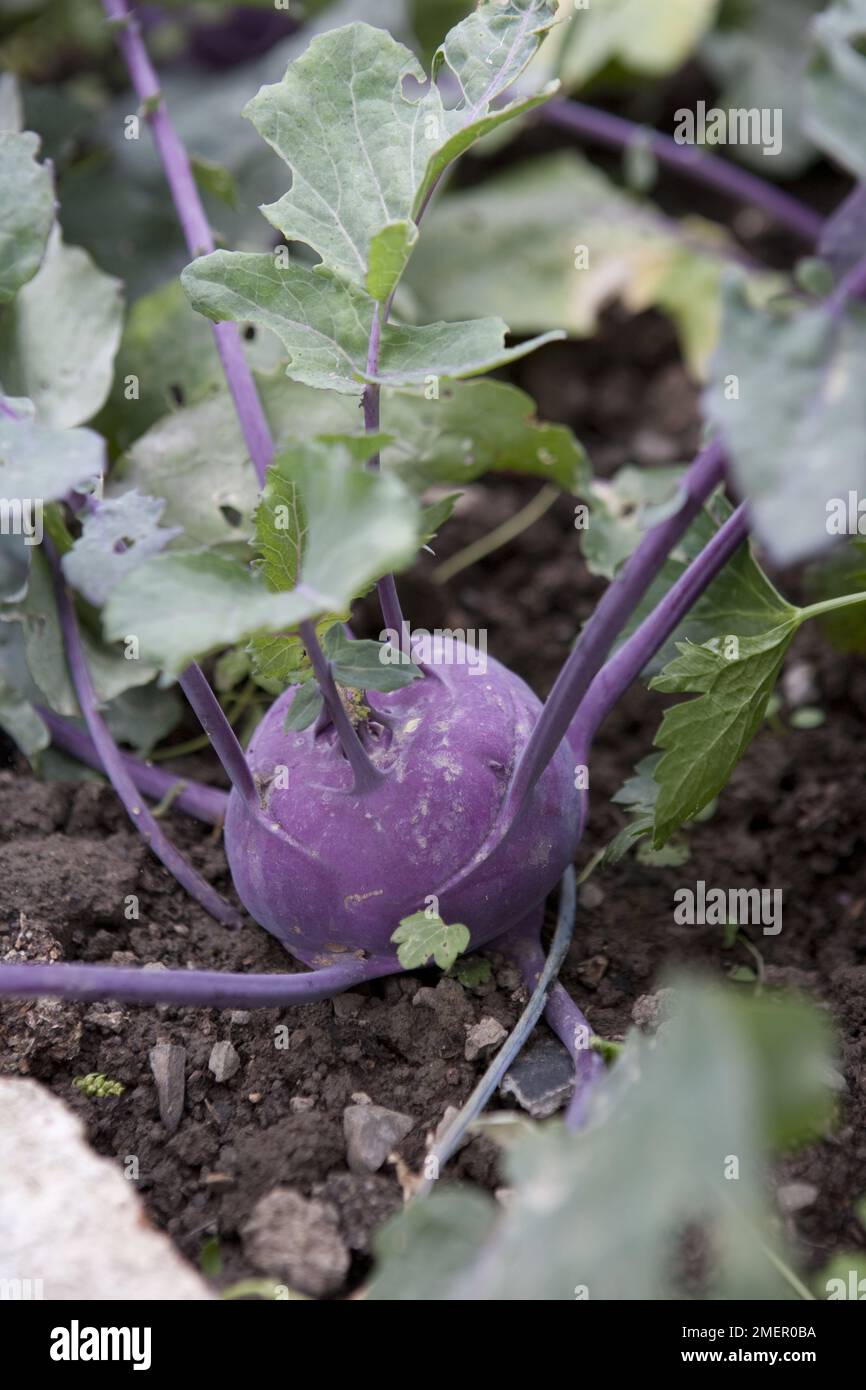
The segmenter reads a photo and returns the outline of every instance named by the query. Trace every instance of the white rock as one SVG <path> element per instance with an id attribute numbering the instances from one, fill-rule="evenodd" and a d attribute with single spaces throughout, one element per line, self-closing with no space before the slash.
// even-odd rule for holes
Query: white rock
<path id="1" fill-rule="evenodd" d="M 473 1061 L 480 1057 L 485 1057 L 500 1046 L 507 1036 L 507 1031 L 499 1021 L 490 1016 L 483 1018 L 476 1024 L 467 1029 L 464 1054 L 467 1061 Z"/>
<path id="2" fill-rule="evenodd" d="M 132 1182 L 123 1177 L 120 1164 L 95 1154 L 85 1140 L 82 1122 L 59 1100 L 32 1079 L 0 1078 L 0 1278 L 41 1281 L 45 1300 L 207 1300 L 213 1296 L 195 1271 L 180 1258 L 168 1239 L 150 1225 Z"/>
<path id="3" fill-rule="evenodd" d="M 777 1196 L 781 1209 L 787 1213 L 793 1213 L 810 1207 L 816 1202 L 819 1194 L 818 1189 L 814 1184 L 800 1181 L 796 1181 L 780 1186 L 777 1191 Z"/>
<path id="4" fill-rule="evenodd" d="M 216 1042 L 211 1051 L 208 1065 L 217 1082 L 223 1082 L 231 1078 L 238 1070 L 240 1066 L 240 1058 L 236 1050 L 230 1041 L 225 1040 Z"/>
<path id="5" fill-rule="evenodd" d="M 343 1114 L 343 1125 L 347 1146 L 347 1162 L 352 1172 L 359 1174 L 376 1172 L 383 1164 L 391 1151 L 409 1132 L 415 1125 L 413 1117 L 368 1103 L 346 1107 Z"/>
<path id="6" fill-rule="evenodd" d="M 290 1288 L 317 1298 L 336 1291 L 343 1283 L 350 1264 L 350 1254 L 338 1231 L 336 1210 L 329 1204 L 306 1198 L 290 1188 L 275 1188 L 258 1200 L 241 1232 L 245 1254 L 257 1268 L 287 1282 Z"/>

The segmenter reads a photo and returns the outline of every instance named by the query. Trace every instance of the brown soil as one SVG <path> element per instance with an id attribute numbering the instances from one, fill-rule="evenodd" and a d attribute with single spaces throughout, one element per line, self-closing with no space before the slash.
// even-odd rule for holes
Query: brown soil
<path id="1" fill-rule="evenodd" d="M 370 985 L 333 1002 L 239 1015 L 187 1009 L 6 1002 L 0 1016 L 0 1069 L 39 1078 L 82 1115 L 95 1148 L 118 1159 L 138 1155 L 141 1193 L 153 1218 L 195 1264 L 215 1236 L 223 1259 L 219 1286 L 258 1273 L 246 1259 L 239 1233 L 257 1199 L 279 1183 L 327 1199 L 338 1211 L 341 1234 L 354 1255 L 345 1288 L 356 1287 L 369 1267 L 369 1236 L 402 1199 L 394 1166 L 362 1179 L 348 1171 L 341 1115 L 356 1093 L 414 1117 L 417 1125 L 398 1148 L 409 1167 L 420 1167 L 426 1133 L 471 1090 L 484 1064 L 464 1060 L 465 1025 L 488 1015 L 512 1024 L 523 998 L 510 969 L 495 959 L 495 978 L 475 991 L 446 980 L 420 1010 L 411 1002 L 418 988 L 437 983 L 438 973 Z M 780 936 L 757 938 L 770 982 L 803 988 L 828 1007 L 840 1031 L 845 1089 L 840 1126 L 831 1138 L 784 1161 L 783 1177 L 815 1183 L 819 1198 L 795 1219 L 806 1264 L 818 1268 L 834 1250 L 864 1243 L 851 1204 L 866 1191 L 866 866 L 858 744 L 866 703 L 866 673 L 860 661 L 836 658 L 814 634 L 803 634 L 795 653 L 811 661 L 828 723 L 809 733 L 765 726 L 709 821 L 691 831 L 692 858 L 685 869 L 662 870 L 627 861 L 588 883 L 563 978 L 599 1034 L 616 1039 L 630 1026 L 633 1005 L 677 964 L 699 967 L 718 976 L 749 957 L 722 950 L 719 928 L 675 927 L 672 893 L 685 879 L 783 888 L 784 928 Z M 109 788 L 99 782 L 41 783 L 11 757 L 0 776 L 0 955 L 273 972 L 287 968 L 283 950 L 251 922 L 237 934 L 219 927 L 181 893 L 133 832 Z M 598 343 L 553 348 L 524 365 L 522 381 L 538 397 L 541 412 L 573 423 L 604 473 L 631 459 L 656 462 L 688 459 L 699 432 L 696 405 L 668 326 L 651 314 L 627 326 L 613 316 Z M 429 581 L 430 558 L 402 585 L 405 605 L 415 624 L 488 627 L 490 649 L 545 694 L 601 586 L 587 575 L 579 558 L 569 501 L 565 498 L 530 532 L 442 590 Z M 579 865 L 619 827 L 622 817 L 607 799 L 649 747 L 661 704 L 636 687 L 601 731 L 591 766 L 594 811 Z M 459 517 L 443 537 L 442 556 L 486 532 L 532 495 L 533 485 L 493 479 L 471 488 Z M 160 1120 L 147 1052 L 159 1040 L 186 1048 L 186 1103 L 179 1129 L 170 1136 Z M 175 814 L 168 828 L 219 890 L 231 892 L 222 847 L 210 831 Z M 493 1188 L 499 1181 L 496 1150 L 477 1137 L 453 1164 L 453 1174 Z M 232 1079 L 217 1084 L 207 1067 L 213 1042 L 230 1038 L 242 1062 Z M 72 1079 L 99 1071 L 125 1085 L 119 1098 L 87 1099 Z M 581 962 L 603 956 L 603 976 L 593 989 Z M 139 920 L 125 920 L 124 899 L 138 894 Z M 289 1028 L 288 1047 L 275 1046 L 279 1026 Z"/>

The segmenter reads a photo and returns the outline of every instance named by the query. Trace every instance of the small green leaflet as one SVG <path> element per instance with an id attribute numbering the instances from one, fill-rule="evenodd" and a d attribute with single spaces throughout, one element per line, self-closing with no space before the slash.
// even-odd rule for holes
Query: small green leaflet
<path id="1" fill-rule="evenodd" d="M 488 0 L 449 33 L 432 61 L 433 82 L 422 92 L 404 93 L 406 78 L 425 84 L 427 79 L 414 54 L 383 31 L 358 22 L 315 37 L 303 55 L 290 64 L 281 82 L 263 87 L 243 112 L 292 170 L 292 188 L 283 198 L 261 210 L 288 241 L 304 241 L 322 257 L 323 266 L 383 302 L 393 293 L 417 238 L 416 223 L 436 181 L 451 162 L 489 130 L 546 100 L 556 88 L 555 82 L 536 95 L 494 107 L 494 103 L 518 78 L 556 16 L 554 0 Z M 460 104 L 446 108 L 434 79 L 447 66 L 460 91 Z"/>
<path id="2" fill-rule="evenodd" d="M 632 848 L 636 848 L 635 859 L 641 864 L 651 867 L 677 867 L 688 861 L 692 852 L 686 839 L 670 839 L 661 849 L 654 849 L 646 837 L 653 833 L 659 786 L 654 774 L 663 754 L 655 753 L 647 756 L 636 765 L 635 772 L 611 798 L 612 802 L 623 806 L 632 818 L 604 849 L 600 863 L 605 867 L 617 864 Z"/>
<path id="3" fill-rule="evenodd" d="M 460 982 L 467 989 L 473 989 L 486 983 L 492 976 L 492 965 L 488 959 L 475 956 L 462 960 L 458 960 L 451 969 L 450 974 Z"/>
<path id="4" fill-rule="evenodd" d="M 335 680 L 343 688 L 357 692 L 359 697 L 368 689 L 386 693 L 405 687 L 423 674 L 411 661 L 383 661 L 382 654 L 389 650 L 384 643 L 368 640 L 349 640 L 340 622 L 332 622 L 325 632 L 318 634 Z M 283 726 L 288 730 L 304 730 L 322 711 L 323 700 L 315 680 L 311 678 L 310 663 L 306 662 L 294 678 L 307 681 L 294 697 Z M 295 639 L 299 647 L 301 639 Z"/>
<path id="5" fill-rule="evenodd" d="M 734 480 L 742 493 L 748 496 L 755 532 L 779 564 L 790 564 L 829 545 L 828 507 L 833 497 L 846 499 L 850 489 L 861 494 L 866 490 L 866 464 L 861 446 L 866 429 L 866 393 L 861 389 L 866 366 L 866 310 L 853 305 L 835 322 L 823 306 L 792 307 L 790 300 L 764 311 L 752 306 L 743 283 L 732 278 L 727 287 L 722 335 L 704 402 L 706 411 L 725 439 Z"/>
<path id="6" fill-rule="evenodd" d="M 633 846 L 652 831 L 659 786 L 654 777 L 655 770 L 661 758 L 661 753 L 647 755 L 636 765 L 635 772 L 611 798 L 614 803 L 624 806 L 632 819 L 605 848 L 601 862 L 605 867 L 617 864 Z"/>
<path id="7" fill-rule="evenodd" d="M 162 552 L 135 569 L 113 592 L 105 609 L 106 632 L 112 637 L 138 636 L 142 655 L 153 656 L 168 674 L 178 674 L 191 660 L 259 633 L 273 633 L 297 627 L 300 622 L 345 610 L 354 596 L 383 573 L 399 570 L 414 560 L 421 526 L 420 507 L 394 475 L 365 471 L 344 442 L 314 445 L 299 445 L 292 457 L 292 475 L 299 492 L 306 525 L 302 561 L 293 590 L 274 593 L 262 578 L 241 563 L 215 553 Z M 172 624 L 165 623 L 165 612 L 172 613 Z"/>
<path id="8" fill-rule="evenodd" d="M 237 209 L 239 205 L 239 193 L 233 175 L 230 170 L 218 162 L 193 154 L 190 161 L 197 186 L 201 192 L 215 197 L 232 209 Z"/>
<path id="9" fill-rule="evenodd" d="M 446 925 L 438 914 L 430 914 L 426 911 L 421 911 L 403 919 L 390 939 L 398 945 L 397 957 L 405 970 L 421 968 L 432 958 L 440 969 L 449 970 L 458 956 L 465 952 L 470 942 L 470 930 L 462 924 Z"/>
<path id="10" fill-rule="evenodd" d="M 315 680 L 308 680 L 306 684 L 302 685 L 294 696 L 284 721 L 284 728 L 288 731 L 303 731 L 318 717 L 324 706 L 323 698 Z"/>
<path id="11" fill-rule="evenodd" d="M 7 303 L 38 271 L 54 219 L 54 193 L 51 166 L 36 162 L 41 140 L 33 132 L 0 131 L 0 304 Z"/>
<path id="12" fill-rule="evenodd" d="M 293 263 L 283 269 L 272 255 L 218 251 L 194 261 L 182 273 L 181 282 L 195 309 L 215 321 L 232 320 L 259 325 L 277 334 L 290 359 L 285 373 L 295 380 L 320 389 L 359 395 L 366 380 L 392 386 L 424 386 L 432 378 L 463 378 L 498 368 L 566 335 L 556 330 L 507 349 L 504 344 L 508 326 L 498 317 L 414 326 L 386 324 L 382 329 L 379 371 L 367 373 L 368 348 L 376 302 L 362 291 L 344 283 L 328 272 Z"/>
<path id="13" fill-rule="evenodd" d="M 646 530 L 662 521 L 682 504 L 680 489 L 683 469 L 678 467 L 642 468 L 626 465 L 611 480 L 593 479 L 589 493 L 591 512 L 590 524 L 580 532 L 581 548 L 589 570 L 610 580 L 636 547 Z"/>
<path id="14" fill-rule="evenodd" d="M 302 492 L 305 470 L 319 468 L 326 471 L 337 453 L 346 462 L 362 465 L 388 441 L 387 435 L 327 436 L 292 445 L 277 457 L 268 472 L 266 483 L 254 519 L 254 544 L 259 553 L 257 565 L 269 589 L 275 592 L 287 592 L 297 585 L 302 566 L 307 533 Z M 309 663 L 297 633 L 285 632 L 255 635 L 249 646 L 257 678 L 275 693 L 309 675 Z M 345 620 L 352 600 L 364 592 L 369 581 L 365 581 L 339 612 L 326 613 L 317 622 L 319 640 L 333 625 Z M 292 708 L 290 718 L 300 717 Z"/>
<path id="15" fill-rule="evenodd" d="M 653 774 L 659 785 L 653 825 L 653 846 L 658 849 L 680 825 L 694 817 L 724 787 L 762 721 L 788 647 L 800 624 L 800 615 L 796 610 L 783 623 L 758 637 L 722 637 L 702 646 L 678 642 L 679 655 L 651 682 L 651 688 L 670 693 L 696 693 L 699 697 L 666 710 L 654 744 L 665 751 Z"/>
<path id="16" fill-rule="evenodd" d="M 839 162 L 860 181 L 866 180 L 866 150 L 860 137 L 866 118 L 866 55 L 863 48 L 863 37 L 866 32 L 866 0 L 837 0 L 813 20 L 812 31 L 814 42 L 813 57 L 807 71 L 805 117 L 806 131 L 820 148 Z"/>
<path id="17" fill-rule="evenodd" d="M 341 624 L 335 623 L 325 636 L 324 649 L 329 660 L 334 678 L 341 686 L 358 691 L 374 690 L 385 694 L 403 688 L 422 676 L 421 670 L 411 661 L 399 659 L 398 655 L 387 643 L 370 640 L 351 640 L 346 636 Z"/>
<path id="18" fill-rule="evenodd" d="M 382 453 L 383 468 L 394 468 L 408 485 L 418 491 L 440 483 L 469 483 L 489 471 L 513 472 L 542 477 L 572 492 L 580 492 L 589 481 L 589 464 L 584 450 L 569 428 L 537 421 L 533 399 L 518 388 L 497 380 L 442 383 L 438 399 L 428 400 L 422 396 L 385 391 L 382 398 L 382 425 L 394 439 Z"/>
<path id="19" fill-rule="evenodd" d="M 162 528 L 159 523 L 165 504 L 163 500 L 143 496 L 133 490 L 117 498 L 102 501 L 96 509 L 84 517 L 81 533 L 68 553 L 63 556 L 62 565 L 67 581 L 96 607 L 101 607 L 119 581 L 150 556 L 159 552 L 173 539 L 182 534 L 180 528 Z"/>
<path id="20" fill-rule="evenodd" d="M 670 638 L 646 666 L 645 671 L 654 674 L 675 654 L 676 642 L 686 640 L 700 644 L 721 634 L 735 632 L 741 636 L 757 636 L 798 611 L 781 597 L 756 561 L 749 543 L 745 542 L 695 603 Z M 671 553 L 626 626 L 620 640 L 625 640 L 650 613 L 733 512 L 733 508 L 720 489 L 708 502 Z M 659 520 L 666 508 L 664 502 L 651 515 Z M 619 537 L 624 540 L 627 534 L 624 526 Z"/>

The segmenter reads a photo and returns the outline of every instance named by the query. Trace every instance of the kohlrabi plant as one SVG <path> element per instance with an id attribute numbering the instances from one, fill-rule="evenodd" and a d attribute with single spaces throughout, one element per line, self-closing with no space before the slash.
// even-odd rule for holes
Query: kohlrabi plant
<path id="1" fill-rule="evenodd" d="M 222 398 L 206 397 L 166 424 L 148 412 L 127 343 L 113 390 L 144 409 L 141 435 L 110 469 L 93 418 L 108 396 L 121 324 L 120 286 L 61 238 L 49 166 L 39 162 L 37 137 L 13 127 L 0 134 L 0 493 L 23 525 L 3 546 L 0 721 L 29 757 L 52 743 L 105 773 L 147 844 L 191 895 L 228 927 L 240 916 L 181 856 L 147 803 L 158 800 L 222 828 L 233 884 L 247 912 L 309 970 L 260 975 L 71 964 L 3 964 L 0 994 L 244 1007 L 312 1001 L 379 977 L 491 946 L 514 958 L 574 1060 L 578 1080 L 568 1118 L 579 1124 L 602 1064 L 584 1017 L 546 967 L 539 940 L 546 896 L 564 878 L 564 915 L 573 904 L 572 864 L 586 817 L 592 740 L 602 720 L 644 669 L 660 691 L 693 696 L 666 712 L 651 755 L 621 797 L 634 814 L 611 856 L 647 834 L 657 850 L 720 793 L 762 721 L 787 649 L 804 620 L 862 601 L 859 591 L 797 607 L 779 595 L 749 550 L 750 525 L 775 560 L 800 561 L 828 541 L 827 501 L 863 483 L 866 250 L 862 195 L 827 222 L 757 177 L 658 134 L 649 141 L 654 157 L 763 208 L 816 250 L 795 283 L 734 267 L 726 283 L 722 329 L 706 394 L 707 443 L 689 469 L 595 483 L 569 430 L 537 422 L 530 399 L 504 381 L 482 377 L 564 335 L 554 319 L 541 336 L 514 342 L 498 316 L 422 323 L 410 271 L 441 182 L 466 150 L 521 118 L 547 119 L 610 145 L 648 140 L 627 123 L 564 99 L 556 79 L 545 81 L 544 43 L 558 16 L 553 0 L 483 0 L 436 48 L 429 71 L 387 32 L 358 22 L 317 34 L 280 80 L 251 95 L 244 114 L 285 165 L 286 181 L 263 211 L 276 243 L 265 251 L 216 250 L 189 159 L 175 131 L 135 23 L 120 0 L 105 3 L 164 169 L 191 258 L 180 279 L 189 304 L 210 323 L 237 421 Z M 586 561 L 610 582 L 544 703 L 512 672 L 457 634 L 415 632 L 394 580 L 447 521 L 458 485 L 491 469 L 535 474 L 587 500 Z M 174 777 L 146 757 L 177 719 L 171 684 L 178 682 L 230 780 L 229 793 Z M 244 748 L 225 709 L 242 683 L 272 700 Z M 382 618 L 379 641 L 355 639 L 351 606 L 374 587 Z M 227 485 L 214 432 L 240 429 L 249 463 Z M 846 147 L 842 111 L 828 101 L 814 129 Z M 462 257 L 443 218 L 428 255 Z M 53 321 L 61 286 L 79 295 L 73 321 Z M 160 304 L 169 326 L 180 307 L 174 285 Z M 851 38 L 826 25 L 827 54 Z M 199 663 L 215 657 L 213 688 Z M 825 95 L 816 65 L 816 110 Z"/>

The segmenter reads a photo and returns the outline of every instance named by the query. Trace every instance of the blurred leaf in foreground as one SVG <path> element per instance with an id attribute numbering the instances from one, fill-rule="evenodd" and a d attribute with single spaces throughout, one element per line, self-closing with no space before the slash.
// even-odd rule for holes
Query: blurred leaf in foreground
<path id="1" fill-rule="evenodd" d="M 560 152 L 518 165 L 472 189 L 447 196 L 431 208 L 425 231 L 409 265 L 407 279 L 424 315 L 450 318 L 501 311 L 515 333 L 528 333 L 555 323 L 579 338 L 593 334 L 602 310 L 617 299 L 634 315 L 655 306 L 675 322 L 687 362 L 698 373 L 704 368 L 719 335 L 721 274 L 731 262 L 732 246 L 724 231 L 696 217 L 678 222 L 666 217 L 653 205 L 619 189 L 596 167 L 571 152 Z"/>
<path id="2" fill-rule="evenodd" d="M 819 1011 L 792 997 L 741 998 L 719 987 L 679 981 L 674 1016 L 655 1042 L 634 1033 L 597 1094 L 587 1129 L 570 1135 L 558 1123 L 542 1127 L 508 1154 L 510 1198 L 505 1210 L 476 1192 L 445 1186 L 387 1223 L 377 1238 L 378 1266 L 368 1296 L 376 1300 L 467 1300 L 546 1301 L 704 1298 L 781 1299 L 794 1296 L 795 1277 L 784 1272 L 764 1191 L 765 1166 L 774 1147 L 813 1138 L 830 1120 L 834 1104 L 827 1077 L 831 1054 L 826 1020 Z M 685 1257 L 684 1238 L 701 1232 L 699 1259 Z"/>

